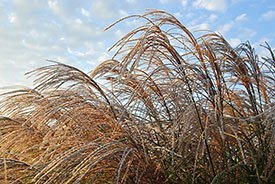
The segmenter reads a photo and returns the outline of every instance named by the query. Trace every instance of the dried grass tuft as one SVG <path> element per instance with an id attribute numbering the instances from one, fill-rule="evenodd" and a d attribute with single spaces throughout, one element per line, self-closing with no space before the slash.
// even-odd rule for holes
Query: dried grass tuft
<path id="1" fill-rule="evenodd" d="M 259 58 L 249 43 L 244 43 L 233 49 L 221 35 L 210 32 L 194 35 L 172 15 L 162 11 L 154 10 L 141 15 L 126 17 L 143 19 L 146 23 L 127 34 L 111 48 L 117 51 L 112 59 L 102 63 L 88 75 L 76 68 L 56 62 L 27 74 L 35 77 L 35 89 L 20 89 L 3 94 L 3 99 L 0 105 L 0 169 L 0 180 L 8 183 L 255 183 L 275 183 L 274 164 L 275 137 L 274 120 L 275 53 L 267 43 L 263 46 L 270 52 L 270 57 Z M 127 18 L 123 18 L 106 29 L 108 29 Z"/>

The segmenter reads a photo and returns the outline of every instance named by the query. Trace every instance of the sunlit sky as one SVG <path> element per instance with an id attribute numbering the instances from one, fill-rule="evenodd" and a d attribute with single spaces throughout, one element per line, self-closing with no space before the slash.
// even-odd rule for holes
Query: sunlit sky
<path id="1" fill-rule="evenodd" d="M 98 64 L 112 55 L 106 51 L 110 46 L 124 34 L 140 24 L 140 20 L 130 19 L 106 32 L 103 31 L 105 27 L 122 17 L 133 14 L 141 14 L 150 9 L 159 9 L 164 10 L 176 16 L 188 28 L 194 31 L 203 29 L 216 31 L 222 34 L 233 46 L 237 46 L 240 42 L 244 42 L 248 40 L 255 46 L 259 54 L 266 54 L 259 45 L 267 41 L 273 49 L 275 45 L 275 0 L 73 0 L 0 0 L 0 87 L 15 85 L 22 85 L 31 86 L 31 82 L 23 74 L 37 67 L 49 64 L 46 60 L 49 59 L 66 63 L 77 67 L 87 72 L 93 69 Z"/>

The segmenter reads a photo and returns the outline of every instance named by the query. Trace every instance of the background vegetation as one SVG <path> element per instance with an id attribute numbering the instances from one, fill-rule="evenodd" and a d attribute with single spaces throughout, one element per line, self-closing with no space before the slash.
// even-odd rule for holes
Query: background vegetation
<path id="1" fill-rule="evenodd" d="M 161 11 L 153 11 L 140 15 L 127 17 L 144 19 L 145 24 L 127 34 L 112 47 L 117 50 L 113 58 L 100 64 L 91 73 L 87 74 L 71 66 L 52 61 L 50 65 L 32 71 L 27 75 L 34 76 L 35 89 L 24 88 L 3 94 L 0 111 L 2 115 L 0 121 L 0 181 L 8 183 L 270 183 L 275 182 L 274 165 L 275 136 L 274 113 L 275 55 L 267 43 L 264 47 L 270 52 L 270 56 L 259 58 L 249 43 L 244 43 L 233 49 L 220 34 L 209 32 L 195 36 L 173 16 Z"/>

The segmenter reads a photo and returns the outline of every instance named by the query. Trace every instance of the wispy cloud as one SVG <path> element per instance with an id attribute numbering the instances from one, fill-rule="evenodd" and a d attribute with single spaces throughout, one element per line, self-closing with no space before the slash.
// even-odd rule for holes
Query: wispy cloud
<path id="1" fill-rule="evenodd" d="M 30 1 L 16 1 L 13 5 L 13 9 L 9 12 L 3 15 L 3 22 L 6 22 L 3 28 L 0 27 L 0 54 L 1 58 L 0 65 L 0 86 L 12 85 L 20 83 L 30 85 L 24 76 L 24 73 L 45 64 L 46 59 L 58 60 L 63 62 L 72 64 L 78 67 L 78 61 L 80 61 L 79 66 L 84 66 L 82 65 L 88 62 L 90 66 L 93 61 L 95 66 L 104 49 L 99 42 L 107 34 L 102 31 L 104 27 L 99 28 L 97 23 L 90 22 L 83 18 L 91 16 L 90 12 L 79 5 L 72 6 L 69 4 L 64 5 L 59 1 L 49 1 L 41 6 L 34 1 L 28 0 Z M 29 13 L 36 8 L 36 13 Z M 44 18 L 45 14 L 47 15 L 46 19 Z M 25 7 L 25 10 L 20 9 Z"/>
<path id="2" fill-rule="evenodd" d="M 193 2 L 193 6 L 197 8 L 204 9 L 211 11 L 215 11 L 224 12 L 227 8 L 228 2 L 225 0 L 196 0 Z"/>
<path id="3" fill-rule="evenodd" d="M 169 0 L 160 0 L 158 1 L 162 4 L 165 4 L 169 2 Z"/>
<path id="4" fill-rule="evenodd" d="M 137 0 L 122 0 L 118 1 L 108 0 L 96 0 L 90 1 L 86 0 L 78 1 L 56 0 L 39 1 L 37 0 L 11 0 L 9 1 L 0 1 L 0 86 L 19 84 L 25 84 L 30 85 L 24 76 L 24 73 L 44 64 L 46 59 L 51 59 L 70 64 L 85 70 L 89 70 L 95 66 L 101 61 L 108 58 L 111 54 L 105 51 L 109 47 L 130 29 L 135 28 L 143 23 L 144 19 L 130 19 L 118 25 L 108 32 L 103 32 L 104 28 L 114 21 L 122 17 L 133 14 L 140 14 L 149 9 L 162 9 L 167 11 L 174 15 L 191 30 L 206 30 L 211 29 L 218 30 L 228 38 L 230 43 L 234 46 L 238 44 L 240 40 L 248 39 L 252 39 L 256 42 L 261 32 L 258 33 L 250 24 L 251 16 L 255 16 L 252 10 L 249 11 L 249 6 L 245 8 L 240 7 L 236 8 L 242 0 L 225 0 L 176 0 L 172 2 L 169 0 L 147 1 Z M 275 12 L 263 4 L 260 11 L 265 13 L 261 14 L 259 19 L 255 20 L 253 24 L 258 24 L 262 27 L 271 23 L 275 16 Z M 274 37 L 272 30 L 267 30 L 266 38 Z M 275 41 L 271 39 L 272 44 Z"/>
<path id="5" fill-rule="evenodd" d="M 92 4 L 92 12 L 96 15 L 98 16 L 96 17 L 105 18 L 110 18 L 115 17 L 117 12 L 115 11 L 118 10 L 114 8 L 116 3 L 115 1 L 105 0 L 104 1 L 100 0 L 94 0 Z"/>
<path id="6" fill-rule="evenodd" d="M 249 28 L 242 28 L 241 30 L 242 34 L 246 36 L 247 40 L 248 39 L 256 35 L 257 33 L 257 31 L 253 29 Z"/>
<path id="7" fill-rule="evenodd" d="M 90 15 L 89 11 L 85 10 L 87 9 L 81 8 L 81 11 L 82 15 L 87 16 L 85 17 L 90 17 Z"/>
<path id="8" fill-rule="evenodd" d="M 239 23 L 242 22 L 246 21 L 247 20 L 248 20 L 247 14 L 245 13 L 244 13 L 240 15 L 235 18 L 235 21 Z"/>
<path id="9" fill-rule="evenodd" d="M 217 20 L 218 18 L 219 17 L 215 14 L 211 14 L 208 18 L 210 22 L 213 22 Z"/>
<path id="10" fill-rule="evenodd" d="M 238 38 L 230 38 L 228 41 L 231 46 L 233 47 L 237 47 L 241 42 L 242 41 Z"/>
<path id="11" fill-rule="evenodd" d="M 211 29 L 210 28 L 209 24 L 204 22 L 205 23 L 202 23 L 196 26 L 195 29 L 198 30 L 202 30 L 203 31 Z"/>
<path id="12" fill-rule="evenodd" d="M 181 4 L 183 7 L 187 7 L 188 5 L 188 0 L 181 0 Z"/>
<path id="13" fill-rule="evenodd" d="M 218 32 L 219 32 L 223 35 L 227 33 L 229 31 L 230 31 L 233 26 L 234 23 L 232 22 L 228 22 L 230 23 L 227 23 L 223 25 L 218 27 Z"/>
<path id="14" fill-rule="evenodd" d="M 127 3 L 132 3 L 130 4 L 135 3 L 138 1 L 136 0 L 126 0 Z"/>
<path id="15" fill-rule="evenodd" d="M 273 10 L 269 10 L 271 11 L 268 11 L 262 15 L 262 18 L 265 20 L 275 20 L 275 11 Z"/>

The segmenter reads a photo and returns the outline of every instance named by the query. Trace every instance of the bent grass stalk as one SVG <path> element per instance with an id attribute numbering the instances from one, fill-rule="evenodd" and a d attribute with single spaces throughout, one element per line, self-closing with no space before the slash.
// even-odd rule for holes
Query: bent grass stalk
<path id="1" fill-rule="evenodd" d="M 53 61 L 47 66 L 31 71 L 27 75 L 34 77 L 35 87 L 15 90 L 4 94 L 0 106 L 0 164 L 0 181 L 12 183 L 206 183 L 273 183 L 275 176 L 274 144 L 275 140 L 274 121 L 274 73 L 275 69 L 274 52 L 267 43 L 263 46 L 270 52 L 270 56 L 258 57 L 248 41 L 234 48 L 219 34 L 211 32 L 192 33 L 172 15 L 162 11 L 154 10 L 141 15 L 130 16 L 122 19 L 109 26 L 106 30 L 127 19 L 136 18 L 143 20 L 145 24 L 124 35 L 111 49 L 117 49 L 112 59 L 102 62 L 89 75 L 74 67 Z"/>

